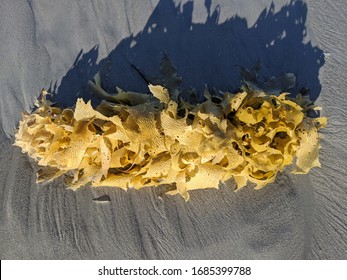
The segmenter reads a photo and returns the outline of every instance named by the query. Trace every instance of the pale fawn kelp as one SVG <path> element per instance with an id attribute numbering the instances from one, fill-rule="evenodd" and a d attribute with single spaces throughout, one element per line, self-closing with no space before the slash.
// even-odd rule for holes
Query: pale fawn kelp
<path id="1" fill-rule="evenodd" d="M 24 114 L 15 137 L 15 144 L 37 161 L 40 168 L 38 172 L 38 182 L 50 181 L 63 175 L 67 185 L 75 189 L 88 184 L 95 186 L 111 186 L 125 189 L 169 184 L 175 187 L 168 194 L 179 194 L 188 200 L 190 190 L 209 188 L 218 188 L 219 183 L 233 178 L 237 185 L 236 190 L 246 186 L 248 182 L 255 183 L 257 190 L 274 181 L 277 173 L 283 171 L 286 166 L 294 165 L 292 173 L 307 173 L 312 167 L 319 166 L 318 153 L 320 147 L 318 130 L 326 124 L 326 117 L 310 118 L 306 111 L 321 109 L 310 104 L 300 95 L 294 100 L 287 97 L 287 93 L 271 95 L 245 84 L 238 94 L 224 93 L 212 97 L 206 89 L 205 93 L 206 101 L 198 104 L 192 104 L 179 97 L 177 89 L 168 89 L 162 86 L 149 84 L 150 94 L 120 91 L 114 95 L 108 95 L 97 83 L 91 85 L 104 99 L 94 110 L 90 101 L 86 103 L 79 98 L 74 108 L 62 109 L 54 106 L 46 97 L 47 91 L 42 91 L 35 111 L 31 114 Z"/>

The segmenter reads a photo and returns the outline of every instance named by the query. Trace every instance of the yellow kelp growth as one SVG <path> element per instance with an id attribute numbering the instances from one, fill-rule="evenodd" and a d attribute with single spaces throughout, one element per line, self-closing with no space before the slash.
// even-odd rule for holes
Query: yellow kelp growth
<path id="1" fill-rule="evenodd" d="M 74 108 L 61 109 L 53 106 L 46 98 L 46 92 L 42 92 L 37 109 L 31 114 L 24 115 L 15 138 L 15 144 L 37 161 L 41 168 L 38 173 L 38 182 L 48 181 L 63 175 L 69 187 L 76 188 L 89 184 L 93 186 L 112 186 L 126 189 L 130 187 L 139 188 L 169 184 L 176 187 L 170 194 L 179 194 L 188 200 L 190 190 L 208 188 L 218 188 L 219 183 L 234 178 L 238 189 L 246 185 L 248 181 L 256 184 L 256 189 L 274 181 L 277 173 L 292 163 L 295 167 L 292 173 L 307 173 L 312 167 L 321 165 L 318 160 L 319 140 L 318 130 L 326 124 L 326 118 L 309 118 L 302 107 L 292 100 L 288 99 L 286 93 L 276 96 L 244 87 L 242 92 L 235 94 L 225 93 L 219 97 L 211 97 L 208 91 L 205 92 L 206 101 L 195 106 L 182 100 L 176 101 L 171 99 L 168 90 L 161 86 L 149 85 L 151 95 L 121 91 L 115 95 L 110 95 L 95 109 L 88 103 L 79 98 Z"/>

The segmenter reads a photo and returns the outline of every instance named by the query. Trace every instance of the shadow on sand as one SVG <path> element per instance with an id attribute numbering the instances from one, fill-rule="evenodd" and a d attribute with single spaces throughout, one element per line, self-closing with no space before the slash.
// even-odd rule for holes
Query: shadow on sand
<path id="1" fill-rule="evenodd" d="M 324 52 L 307 41 L 307 31 L 306 26 L 307 6 L 303 1 L 293 0 L 275 13 L 273 4 L 268 8 L 263 10 L 254 25 L 249 28 L 246 19 L 235 16 L 219 24 L 220 6 L 211 12 L 211 0 L 206 0 L 205 5 L 207 12 L 207 17 L 205 23 L 192 23 L 192 16 L 194 5 L 190 2 L 177 6 L 171 1 L 161 1 L 158 4 L 141 32 L 124 39 L 119 44 L 107 57 L 98 61 L 98 46 L 85 53 L 81 50 L 71 68 L 63 78 L 60 85 L 50 90 L 55 93 L 55 100 L 59 106 L 73 106 L 77 98 L 81 97 L 87 100 L 91 99 L 87 86 L 87 81 L 93 78 L 97 72 L 101 71 L 103 87 L 109 92 L 115 92 L 116 85 L 124 90 L 139 91 L 148 91 L 146 84 L 130 64 L 132 64 L 149 76 L 158 76 L 159 70 L 159 63 L 163 52 L 167 52 L 169 56 L 178 70 L 178 75 L 183 78 L 182 88 L 195 88 L 200 95 L 206 83 L 209 88 L 215 88 L 224 91 L 233 91 L 241 85 L 240 65 L 249 69 L 260 64 L 260 74 L 258 80 L 260 84 L 273 76 L 279 76 L 289 72 L 294 73 L 296 77 L 296 86 L 289 91 L 294 94 L 304 88 L 309 89 L 310 100 L 316 100 L 320 93 L 321 87 L 318 76 L 320 67 L 324 64 Z"/>

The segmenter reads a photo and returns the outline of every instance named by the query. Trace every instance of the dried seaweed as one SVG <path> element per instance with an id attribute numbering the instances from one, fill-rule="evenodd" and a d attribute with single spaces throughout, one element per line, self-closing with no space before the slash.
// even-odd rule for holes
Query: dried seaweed
<path id="1" fill-rule="evenodd" d="M 175 188 L 167 193 L 172 194 L 179 194 L 188 200 L 190 190 L 209 188 L 218 188 L 219 183 L 233 178 L 237 185 L 237 190 L 252 182 L 259 189 L 274 181 L 278 172 L 282 172 L 286 166 L 294 166 L 293 173 L 307 173 L 312 167 L 319 166 L 318 153 L 320 147 L 318 130 L 326 125 L 326 118 L 311 118 L 306 115 L 307 109 L 300 94 L 295 100 L 289 99 L 287 92 L 276 96 L 245 85 L 238 94 L 224 93 L 218 97 L 212 97 L 209 91 L 205 91 L 206 102 L 192 104 L 179 98 L 177 88 L 172 89 L 159 85 L 149 85 L 150 94 L 119 91 L 116 95 L 111 95 L 102 90 L 99 84 L 90 83 L 93 88 L 105 99 L 94 109 L 90 103 L 79 98 L 74 108 L 59 109 L 46 99 L 47 91 L 42 91 L 35 111 L 31 114 L 24 114 L 15 137 L 15 144 L 37 161 L 39 166 L 38 181 L 49 181 L 64 175 L 68 186 L 75 189 L 88 184 L 95 186 L 112 186 L 127 189 L 131 187 L 138 189 L 150 186 L 171 185 Z"/>

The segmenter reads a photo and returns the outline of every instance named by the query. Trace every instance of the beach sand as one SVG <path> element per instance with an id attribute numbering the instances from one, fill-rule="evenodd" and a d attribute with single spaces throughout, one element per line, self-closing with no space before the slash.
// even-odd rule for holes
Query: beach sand
<path id="1" fill-rule="evenodd" d="M 4 1 L 0 2 L 0 139 L 0 259 L 347 259 L 347 171 L 346 111 L 347 61 L 346 45 L 347 7 L 344 0 L 334 1 L 257 1 L 225 0 L 187 1 L 157 0 L 133 1 Z M 91 99 L 87 81 L 100 71 L 104 88 L 113 93 L 117 85 L 124 90 L 148 91 L 144 82 L 131 65 L 135 66 L 148 76 L 158 76 L 161 55 L 168 53 L 183 81 L 182 86 L 202 91 L 206 84 L 210 88 L 233 91 L 241 85 L 240 66 L 251 68 L 259 62 L 262 80 L 290 72 L 297 76 L 296 86 L 290 91 L 295 94 L 303 87 L 308 88 L 311 99 L 323 108 L 322 115 L 328 117 L 328 125 L 322 132 L 320 159 L 322 167 L 314 169 L 307 175 L 280 174 L 275 183 L 257 191 L 250 187 L 244 188 L 235 194 L 233 182 L 218 189 L 192 191 L 188 203 L 178 196 L 165 195 L 161 189 L 123 190 L 116 188 L 98 188 L 84 187 L 75 191 L 66 188 L 61 180 L 39 185 L 35 183 L 37 166 L 29 157 L 13 146 L 15 130 L 24 111 L 31 112 L 42 87 L 54 93 L 53 99 L 61 106 L 72 106 L 78 98 Z"/>

